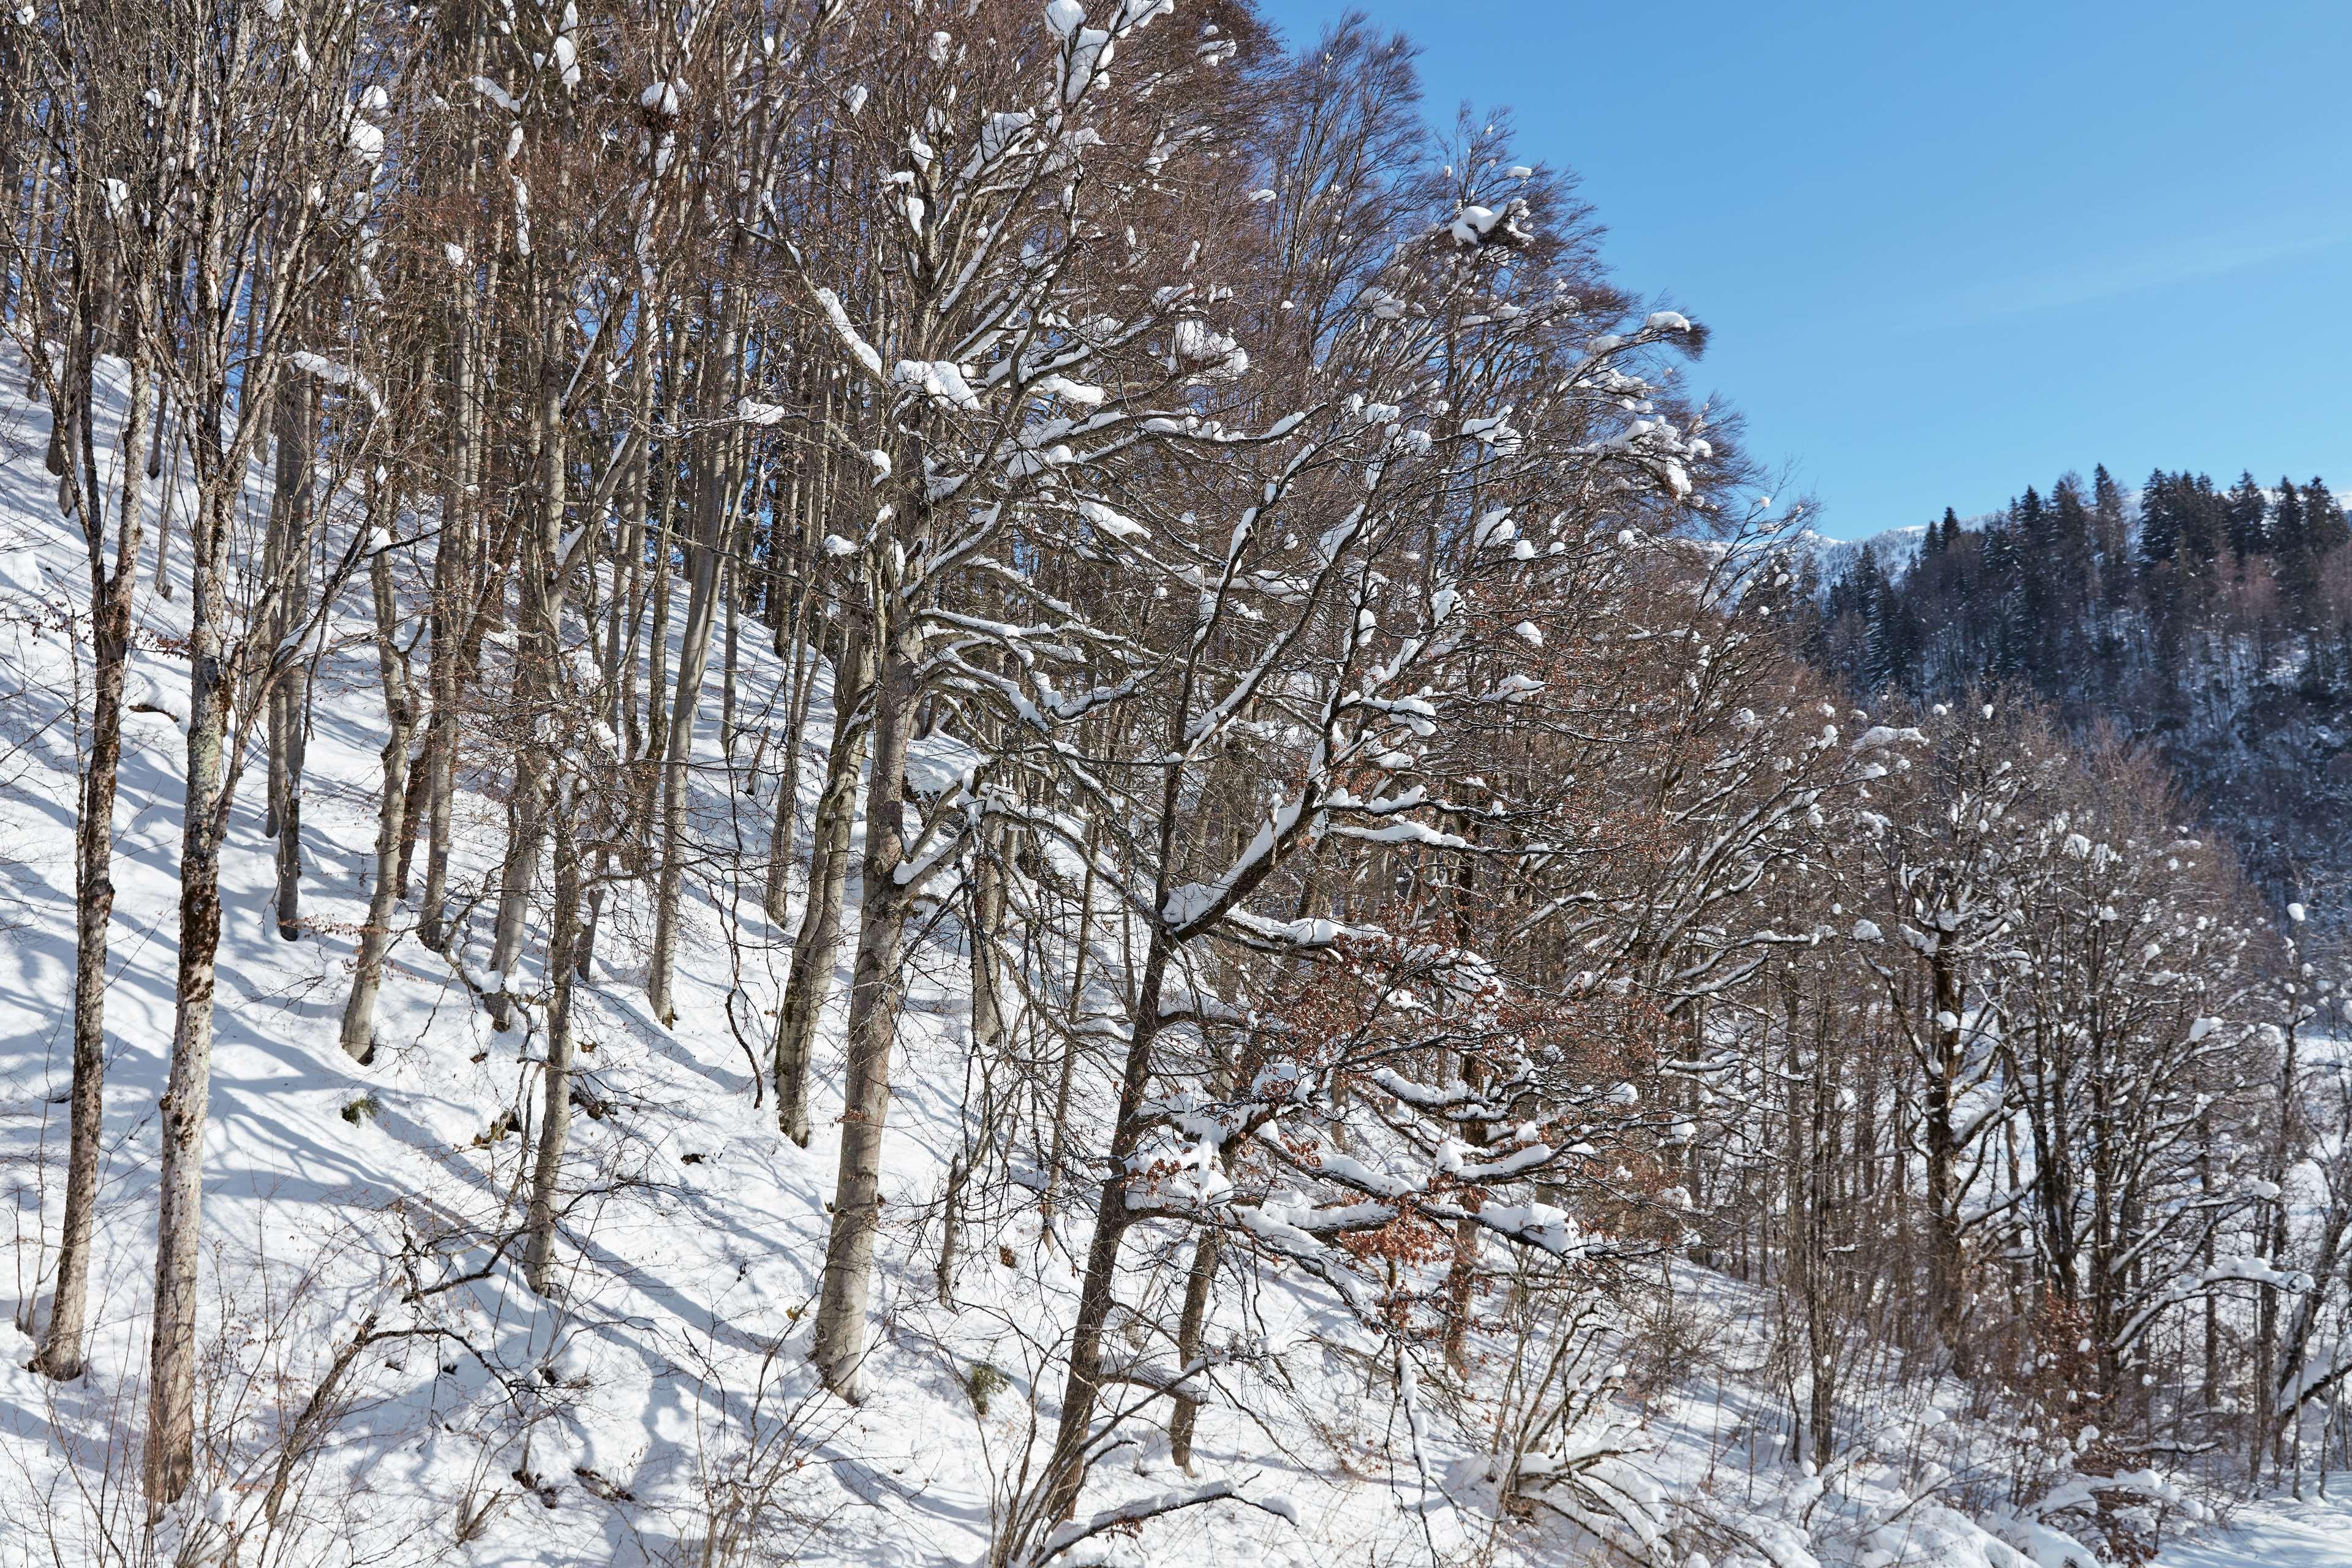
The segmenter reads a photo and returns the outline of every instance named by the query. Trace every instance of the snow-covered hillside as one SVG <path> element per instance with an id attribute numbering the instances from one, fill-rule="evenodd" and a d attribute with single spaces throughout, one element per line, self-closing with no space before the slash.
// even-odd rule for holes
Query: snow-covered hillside
<path id="1" fill-rule="evenodd" d="M 485 969 L 478 934 L 445 959 L 403 932 L 383 998 L 376 1060 L 356 1066 L 334 1040 L 372 866 L 370 807 L 384 721 L 358 592 L 330 616 L 310 707 L 309 919 L 299 941 L 283 940 L 269 905 L 273 852 L 250 789 L 231 818 L 220 1025 L 205 1158 L 201 1487 L 163 1537 L 194 1548 L 275 1507 L 278 1558 L 307 1563 L 978 1562 L 1051 1405 L 1051 1323 L 1076 1288 L 1070 1233 L 1028 1210 L 980 1223 L 943 1302 L 935 1272 L 941 1186 L 971 1124 L 958 933 L 936 928 L 913 967 L 890 1139 L 875 1393 L 859 1407 L 824 1394 L 806 1360 L 838 1127 L 838 1025 L 824 1032 L 814 1142 L 803 1151 L 777 1133 L 757 1066 L 789 952 L 755 903 L 696 900 L 679 960 L 679 1022 L 666 1029 L 644 1004 L 641 949 L 625 920 L 576 1005 L 583 1066 L 555 1292 L 533 1295 L 488 1239 L 512 1237 L 541 1038 L 531 1026 L 499 1032 L 460 972 Z M 71 856 L 83 565 L 38 458 L 46 412 L 13 395 L 0 405 L 0 670 L 7 930 L 0 937 L 0 1154 L 14 1214 L 8 1351 L 0 1371 L 0 1563 L 111 1563 L 141 1534 L 135 1479 L 152 1254 L 155 1116 L 171 1037 L 187 583 L 142 595 L 117 832 L 116 955 L 108 984 L 108 1109 L 89 1373 L 62 1385 L 26 1373 L 57 1220 L 73 949 Z M 1594 1494 L 1675 1563 L 2067 1563 L 2074 1547 L 2030 1516 L 1967 1517 L 2007 1442 L 1949 1385 L 1874 1390 L 1846 1455 L 1823 1477 L 1789 1450 L 1761 1297 L 1703 1271 L 1676 1268 L 1646 1311 L 1595 1335 L 1582 1374 L 1600 1394 L 1570 1445 L 1622 1455 L 1591 1471 Z M 1190 1476 L 1148 1430 L 1097 1471 L 1105 1510 L 1223 1482 L 1265 1506 L 1206 1505 L 1089 1542 L 1064 1560 L 1143 1563 L 1554 1562 L 1596 1547 L 1572 1525 L 1495 1512 L 1489 1406 L 1470 1381 L 1414 1411 L 1378 1386 L 1377 1350 L 1326 1292 L 1297 1281 L 1255 1293 L 1224 1327 L 1256 1345 L 1222 1372 Z M 720 847 L 757 832 L 761 815 L 709 790 L 695 801 L 698 831 Z M 499 779 L 473 777 L 462 809 L 494 847 Z M 818 688 L 805 744 L 828 742 L 830 689 Z M 752 638 L 746 689 L 778 687 Z M 749 713 L 746 745 L 778 719 Z"/>
<path id="2" fill-rule="evenodd" d="M 40 0 L 1 13 L 0 432 L 0 1166 L 12 1221 L 0 1290 L 0 1568 L 676 1567 L 2081 1568 L 2219 1551 L 2231 1505 L 2307 1487 L 2352 1444 L 2352 1061 L 2326 1031 L 2347 969 L 2182 818 L 2167 773 L 2100 727 L 2069 736 L 2029 701 L 1880 702 L 1842 674 L 1895 594 L 1857 572 L 1806 644 L 1802 559 L 1724 406 L 1684 389 L 1709 328 L 1604 267 L 1595 210 L 1499 116 L 1428 125 L 1411 47 L 1357 16 L 1293 51 L 1249 0 L 415 6 L 362 0 Z M 1998 624 L 2056 647 L 2072 621 L 2021 612 Z M 2247 1541 L 2326 1526 L 2279 1504 Z"/>
<path id="3" fill-rule="evenodd" d="M 937 942 L 908 987 L 891 1142 L 876 1397 L 862 1410 L 821 1394 L 805 1356 L 835 1161 L 838 1025 L 830 1032 L 809 1148 L 779 1134 L 757 1070 L 789 952 L 756 906 L 696 906 L 680 957 L 678 1026 L 664 1029 L 646 1010 L 641 956 L 625 938 L 577 1004 L 583 1072 L 558 1294 L 535 1298 L 484 1241 L 509 1235 L 530 1140 L 539 1035 L 495 1028 L 457 971 L 488 969 L 478 941 L 444 958 L 409 939 L 395 948 L 371 1067 L 356 1067 L 335 1046 L 356 926 L 364 919 L 383 715 L 360 593 L 330 621 L 310 711 L 310 922 L 299 942 L 280 939 L 270 907 L 273 850 L 250 787 L 232 817 L 207 1164 L 203 1447 L 214 1467 L 195 1519 L 226 1519 L 265 1496 L 314 1392 L 327 1391 L 292 1474 L 288 1548 L 307 1563 L 687 1561 L 717 1533 L 741 1532 L 748 1561 L 971 1561 L 1036 1417 L 1031 1304 L 1074 1290 L 1070 1238 L 1050 1226 L 994 1227 L 945 1308 L 936 1299 L 937 1203 L 950 1153 L 969 1136 L 953 933 Z M 70 1028 L 76 699 L 83 564 L 38 458 L 47 415 L 11 396 L 0 408 L 11 442 L 0 477 L 0 678 L 6 866 L 0 874 L 0 1157 L 15 1216 L 0 1479 L 0 1562 L 110 1561 L 99 1543 L 136 1534 L 135 1465 L 152 1262 L 155 1113 L 172 1037 L 178 829 L 187 590 L 142 595 L 117 831 L 116 956 L 108 988 L 108 1117 L 89 1374 L 60 1387 L 26 1371 L 57 1218 Z M 1285 1420 L 1274 1444 L 1244 1409 L 1279 1412 L 1282 1395 L 1264 1390 L 1203 1424 L 1203 1475 L 1234 1474 L 1295 1500 L 1299 1525 L 1246 1509 L 1160 1527 L 1172 1549 L 1306 1563 L 1412 1534 L 1391 1482 L 1398 1435 L 1381 1415 L 1328 1434 Z M 1303 1330 L 1329 1317 L 1329 1304 L 1279 1296 L 1261 1304 L 1284 1378 L 1348 1376 Z M 1123 1468 L 1129 1490 L 1148 1495 L 1188 1481 L 1146 1448 Z M 706 834 L 757 833 L 722 792 L 696 803 Z M 498 779 L 479 778 L 462 799 L 494 849 Z M 830 691 L 819 686 L 808 725 L 813 748 L 831 735 Z M 337 1367 L 363 1324 L 365 1351 Z"/>
<path id="4" fill-rule="evenodd" d="M 1811 550 L 1819 583 L 1824 590 L 1848 573 L 1865 549 L 1872 551 L 1882 570 L 1895 574 L 1907 569 L 1917 558 L 1927 524 L 1898 526 L 1851 540 L 1837 539 L 1807 531 L 1796 541 L 1801 547 Z"/>

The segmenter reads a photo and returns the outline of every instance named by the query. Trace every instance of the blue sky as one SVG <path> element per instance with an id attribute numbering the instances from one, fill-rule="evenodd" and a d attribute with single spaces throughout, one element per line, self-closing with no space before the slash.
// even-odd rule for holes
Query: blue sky
<path id="1" fill-rule="evenodd" d="M 1850 537 L 1958 510 L 1972 516 L 2067 469 L 2104 462 L 2128 485 L 2158 465 L 2352 483 L 2352 0 L 1869 5 L 1553 0 L 1358 0 L 1360 10 L 1419 42 L 1429 110 L 1446 120 L 1458 101 L 1514 110 L 1525 156 L 1576 170 L 1610 233 L 1603 252 L 1621 283 L 1667 300 L 1711 325 L 1714 344 L 1694 375 L 1745 410 L 1751 450 L 1820 500 L 1823 531 Z M 1324 0 L 1265 0 L 1266 14 L 1300 44 L 1348 7 Z"/>

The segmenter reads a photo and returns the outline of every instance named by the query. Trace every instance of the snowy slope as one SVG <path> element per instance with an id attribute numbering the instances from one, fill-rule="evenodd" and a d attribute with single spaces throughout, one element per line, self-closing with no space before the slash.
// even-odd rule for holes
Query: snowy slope
<path id="1" fill-rule="evenodd" d="M 535 1103 L 534 1037 L 493 1030 L 446 959 L 403 940 L 380 1004 L 378 1060 L 358 1068 L 335 1046 L 356 925 L 363 919 L 383 717 L 362 597 L 352 593 L 329 632 L 314 695 L 305 818 L 307 935 L 289 944 L 275 933 L 257 773 L 243 780 L 226 852 L 219 1029 L 206 1153 L 207 1314 L 212 1511 L 249 1508 L 280 1432 L 361 1318 L 420 1331 L 360 1358 L 339 1394 L 345 1411 L 304 1480 L 307 1562 L 683 1561 L 714 1531 L 747 1530 L 751 1562 L 809 1548 L 842 1561 L 966 1562 L 985 1552 L 990 1517 L 1060 1380 L 1045 1358 L 1076 1284 L 1071 1235 L 1018 1221 L 970 1236 L 954 1311 L 932 1299 L 938 1205 L 949 1156 L 963 1138 L 965 998 L 948 930 L 912 965 L 887 1168 L 887 1242 L 877 1295 L 877 1397 L 857 1410 L 820 1393 L 804 1356 L 835 1173 L 838 1019 L 819 1054 L 813 1146 L 803 1152 L 776 1133 L 751 1055 L 764 1055 L 790 949 L 749 900 L 695 903 L 680 953 L 677 1027 L 660 1028 L 643 1004 L 643 910 L 614 911 L 576 1024 L 594 1116 L 576 1121 L 561 1300 L 536 1299 L 478 1244 L 512 1213 L 528 1139 L 500 1127 Z M 76 1562 L 133 1521 L 131 1492 L 89 1490 L 107 1464 L 134 1481 L 152 1253 L 155 1118 L 171 1042 L 182 731 L 163 712 L 129 718 L 119 808 L 106 1149 L 90 1375 L 62 1388 L 22 1370 L 58 1215 L 70 1049 L 76 643 L 68 620 L 86 595 L 81 553 L 39 465 L 45 411 L 0 404 L 0 677 L 7 930 L 0 938 L 0 1142 L 15 1236 L 0 1338 L 0 1518 L 38 1526 L 0 1531 L 0 1563 L 47 1558 L 52 1530 Z M 1207 1411 L 1198 1468 L 1292 1497 L 1301 1525 L 1250 1510 L 1201 1510 L 1153 1526 L 1153 1542 L 1304 1563 L 1387 1550 L 1417 1531 L 1391 1490 L 1388 1423 L 1318 1434 L 1244 1369 L 1232 1392 L 1275 1424 Z M 184 579 L 168 601 L 142 589 L 133 700 L 184 713 L 187 671 L 167 650 L 186 631 Z M 1257 1304 L 1282 1378 L 1319 1377 L 1332 1303 L 1289 1297 Z M 759 851 L 769 808 L 716 787 L 715 693 L 700 728 L 700 829 L 711 843 Z M 471 779 L 459 840 L 478 878 L 496 858 L 504 816 L 487 775 Z M 1087 1504 L 1172 1484 L 1163 1448 L 1107 1464 Z M 747 692 L 781 689 L 775 661 L 747 637 Z M 982 1363 L 1006 1381 L 982 1416 L 966 1385 Z M 833 717 L 820 688 L 807 743 L 821 757 Z M 418 1308 L 397 1304 L 408 1279 L 441 1286 Z M 480 931 L 457 958 L 488 968 Z M 803 832 L 818 780 L 803 769 Z"/>
<path id="2" fill-rule="evenodd" d="M 2306 1500 L 2277 1500 L 2258 1502 L 2235 1512 L 2226 1527 L 2170 1547 L 2159 1556 L 2154 1568 L 2352 1568 L 2352 1475 L 2340 1474 L 2328 1478 L 2332 1497 L 2322 1500 L 2314 1493 Z"/>
<path id="3" fill-rule="evenodd" d="M 1889 529 L 1855 540 L 1836 540 L 1807 531 L 1802 542 L 1811 547 L 1816 562 L 1819 580 L 1825 589 L 1844 574 L 1858 559 L 1865 547 L 1873 550 L 1882 569 L 1897 576 L 1916 561 L 1927 525 L 1910 525 Z"/>
<path id="4" fill-rule="evenodd" d="M 625 905 L 609 916 L 577 1021 L 589 1116 L 575 1121 L 559 1295 L 539 1298 L 486 1245 L 514 1215 L 536 1089 L 535 1036 L 492 1030 L 450 961 L 404 939 L 380 1003 L 378 1059 L 359 1068 L 335 1045 L 355 928 L 364 914 L 383 712 L 362 602 L 353 594 L 330 626 L 311 705 L 304 938 L 282 941 L 268 906 L 272 858 L 250 769 L 231 825 L 206 1184 L 203 1477 L 163 1544 L 256 1517 L 297 1433 L 275 1559 L 293 1563 L 974 1563 L 1051 1419 L 1083 1232 L 1023 1207 L 973 1216 L 950 1308 L 932 1279 L 947 1162 L 969 1136 L 965 995 L 952 928 L 936 927 L 912 963 L 888 1152 L 873 1398 L 853 1408 L 821 1392 L 805 1359 L 836 1155 L 838 1017 L 821 1046 L 811 1148 L 777 1135 L 758 1071 L 790 950 L 751 898 L 697 896 L 680 955 L 677 1027 L 657 1026 L 642 1000 L 644 910 Z M 171 1039 L 184 666 L 172 655 L 189 595 L 142 593 L 129 722 L 118 817 L 106 1149 L 89 1375 L 64 1387 L 26 1373 L 58 1220 L 70 1037 L 75 720 L 83 558 L 38 462 L 47 414 L 0 394 L 0 1159 L 14 1225 L 0 1336 L 0 1565 L 112 1562 L 138 1539 L 137 1466 L 152 1247 L 155 1114 Z M 1629 1450 L 1608 1474 L 1672 1567 L 2063 1563 L 2069 1549 L 2043 1526 L 1987 1509 L 2008 1435 L 1932 1380 L 1856 1417 L 1840 1466 L 1814 1477 L 1790 1450 L 1786 1395 L 1772 1391 L 1761 1297 L 1688 1269 L 1651 1319 L 1623 1323 L 1595 1361 L 1613 1394 L 1591 1437 Z M 1563 1521 L 1496 1517 L 1487 1470 L 1493 1409 L 1448 1389 L 1423 1431 L 1402 1417 L 1365 1340 L 1331 1300 L 1292 1285 L 1234 1304 L 1219 1331 L 1254 1341 L 1204 1413 L 1194 1479 L 1177 1474 L 1157 1434 L 1104 1461 L 1089 1486 L 1088 1509 L 1201 1480 L 1228 1479 L 1293 1511 L 1197 1508 L 1063 1559 L 1159 1564 L 1576 1562 L 1591 1543 Z M 716 852 L 757 855 L 770 807 L 722 787 L 712 700 L 700 730 L 698 830 Z M 504 826 L 495 768 L 468 778 L 459 844 L 473 879 L 489 871 Z M 780 689 L 774 659 L 748 636 L 746 692 Z M 379 1339 L 318 1399 L 339 1352 L 368 1319 Z M 2343 1542 L 2352 1522 L 2325 1511 L 2293 1526 Z M 820 689 L 807 743 L 822 752 L 833 715 Z M 1181 1269 L 1182 1257 L 1144 1243 L 1139 1270 Z M 2242 1559 L 2173 1555 L 2171 1568 L 2222 1568 Z M 746 745 L 774 726 L 754 694 Z M 479 932 L 457 962 L 488 967 Z M 804 769 L 803 830 L 817 780 Z"/>

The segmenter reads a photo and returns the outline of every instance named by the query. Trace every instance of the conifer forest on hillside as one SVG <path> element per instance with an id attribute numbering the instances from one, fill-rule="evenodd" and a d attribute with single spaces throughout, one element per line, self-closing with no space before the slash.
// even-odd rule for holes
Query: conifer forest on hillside
<path id="1" fill-rule="evenodd" d="M 2205 474 L 2153 472 L 2136 494 L 2126 494 L 2102 465 L 2086 487 L 2076 474 L 2061 477 L 2046 499 L 2031 486 L 2001 513 L 1968 528 L 1947 508 L 1941 521 L 1890 538 L 1892 566 L 1870 542 L 1822 588 L 1807 653 L 1858 692 L 1895 692 L 1914 702 L 1975 685 L 2003 685 L 2048 706 L 2076 731 L 2104 725 L 2160 754 L 2196 812 L 2232 842 L 2259 885 L 2279 903 L 2307 902 L 2331 933 L 2343 930 L 2352 858 L 2352 579 L 2345 510 L 2322 479 L 2263 487 L 2248 472 L 2225 491 Z"/>

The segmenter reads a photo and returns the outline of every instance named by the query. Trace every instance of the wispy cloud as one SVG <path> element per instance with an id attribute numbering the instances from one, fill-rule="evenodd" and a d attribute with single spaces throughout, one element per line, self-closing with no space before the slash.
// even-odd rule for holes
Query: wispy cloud
<path id="1" fill-rule="evenodd" d="M 2340 222 L 2326 227 L 2287 231 L 2250 222 L 2226 230 L 2185 236 L 2133 249 L 2077 258 L 2053 268 L 1983 280 L 1918 305 L 1906 324 L 1916 330 L 1969 326 L 2036 312 L 2065 310 L 2150 290 L 2218 279 L 2352 244 L 2352 226 Z"/>

